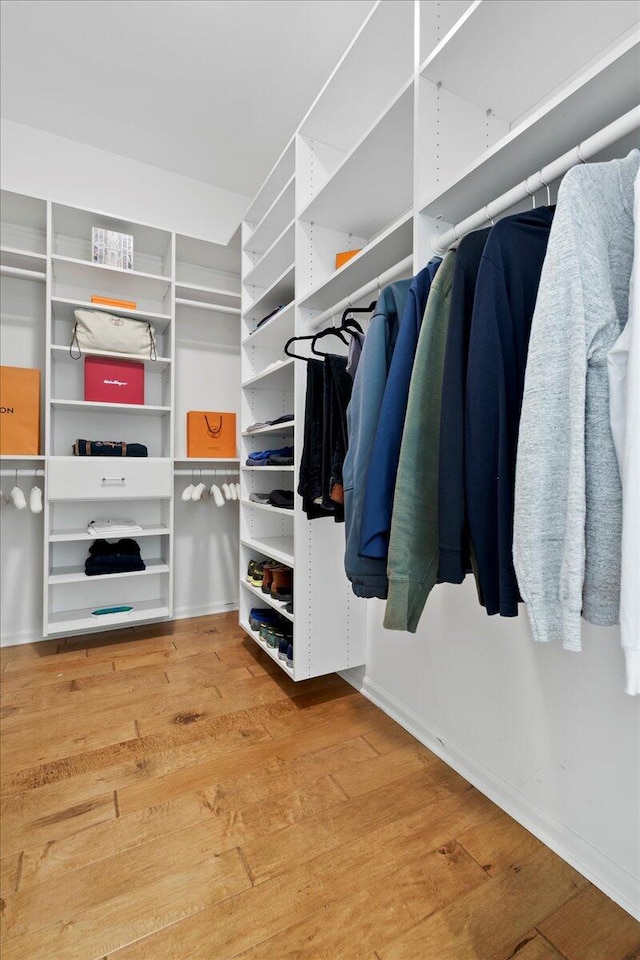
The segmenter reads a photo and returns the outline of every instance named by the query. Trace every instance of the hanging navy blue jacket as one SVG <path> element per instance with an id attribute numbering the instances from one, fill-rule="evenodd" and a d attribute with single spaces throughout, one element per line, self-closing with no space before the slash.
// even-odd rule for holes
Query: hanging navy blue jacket
<path id="1" fill-rule="evenodd" d="M 483 602 L 489 615 L 516 616 L 520 598 L 512 560 L 513 520 L 516 453 L 530 328 L 554 210 L 542 207 L 501 220 L 491 231 L 484 250 L 477 279 L 469 346 L 465 416 L 465 483 L 470 535 Z"/>
<path id="2" fill-rule="evenodd" d="M 440 582 L 461 583 L 470 568 L 468 525 L 465 499 L 464 456 L 464 414 L 469 341 L 476 281 L 483 251 L 491 229 L 484 229 L 470 234 L 461 240 L 457 251 L 452 284 L 451 301 L 443 377 L 440 430 L 438 501 L 439 556 L 438 578 Z"/>
<path id="3" fill-rule="evenodd" d="M 363 507 L 359 552 L 362 557 L 387 559 L 395 485 L 411 377 L 418 339 L 431 284 L 442 259 L 438 257 L 433 259 L 415 277 L 410 286 L 389 371 L 371 455 L 371 468 L 368 475 Z"/>

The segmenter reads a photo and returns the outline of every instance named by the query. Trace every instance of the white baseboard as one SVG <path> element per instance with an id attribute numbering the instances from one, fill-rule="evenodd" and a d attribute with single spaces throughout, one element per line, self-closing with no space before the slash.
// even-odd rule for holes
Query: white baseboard
<path id="1" fill-rule="evenodd" d="M 239 609 L 239 600 L 225 602 L 221 602 L 195 607 L 175 607 L 171 619 L 182 619 L 231 612 Z"/>
<path id="2" fill-rule="evenodd" d="M 239 604 L 236 600 L 223 603 L 218 603 L 194 607 L 179 607 L 175 609 L 173 616 L 166 620 L 183 619 L 229 612 L 239 608 Z M 0 640 L 0 647 L 7 647 L 56 639 L 60 640 L 64 638 L 48 637 L 43 637 L 41 629 L 32 629 L 13 634 L 3 635 Z M 122 627 L 126 628 L 127 624 L 123 622 Z"/>
<path id="3" fill-rule="evenodd" d="M 339 673 L 343 678 L 479 790 L 635 918 L 640 920 L 640 895 L 638 878 L 632 876 L 561 822 L 552 817 L 542 808 L 510 783 L 480 763 L 462 747 L 448 740 L 446 735 L 402 703 L 373 681 L 367 678 L 364 667 L 358 667 Z"/>
<path id="4" fill-rule="evenodd" d="M 0 647 L 6 647 L 42 641 L 48 638 L 42 637 L 42 629 L 31 629 L 12 634 L 3 634 L 0 640 Z"/>

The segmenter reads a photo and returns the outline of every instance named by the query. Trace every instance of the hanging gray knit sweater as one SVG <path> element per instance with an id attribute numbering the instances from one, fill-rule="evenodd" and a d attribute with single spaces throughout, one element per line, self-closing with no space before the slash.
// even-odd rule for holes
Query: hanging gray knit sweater
<path id="1" fill-rule="evenodd" d="M 517 456 L 513 558 L 521 595 L 526 603 L 535 640 L 562 640 L 566 649 L 581 650 L 580 616 L 597 625 L 618 623 L 621 551 L 621 486 L 610 426 L 607 354 L 624 327 L 628 316 L 629 284 L 634 249 L 633 208 L 634 180 L 640 164 L 640 151 L 634 150 L 623 160 L 579 166 L 569 170 L 562 183 L 542 273 L 530 339 Z"/>

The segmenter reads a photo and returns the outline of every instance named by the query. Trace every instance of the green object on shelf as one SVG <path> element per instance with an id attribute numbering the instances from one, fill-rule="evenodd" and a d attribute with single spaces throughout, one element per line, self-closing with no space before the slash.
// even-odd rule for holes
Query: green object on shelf
<path id="1" fill-rule="evenodd" d="M 132 611 L 133 607 L 129 605 L 122 605 L 120 606 L 109 607 L 103 608 L 99 608 L 93 611 L 91 615 L 94 616 L 99 616 L 120 613 L 127 613 Z"/>

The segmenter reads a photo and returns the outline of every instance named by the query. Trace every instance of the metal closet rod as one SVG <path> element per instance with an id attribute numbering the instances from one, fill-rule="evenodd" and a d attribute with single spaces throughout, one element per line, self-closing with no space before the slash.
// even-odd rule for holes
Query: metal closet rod
<path id="1" fill-rule="evenodd" d="M 626 113 L 515 186 L 441 235 L 435 234 L 431 236 L 431 247 L 435 254 L 443 254 L 451 245 L 469 233 L 484 226 L 519 203 L 543 189 L 563 176 L 573 167 L 596 155 L 640 127 L 640 106 L 636 106 Z"/>
<path id="2" fill-rule="evenodd" d="M 382 287 L 413 270 L 413 256 L 409 255 L 405 258 L 337 303 L 332 307 L 325 310 L 309 322 L 310 329 L 314 330 L 324 325 L 326 321 L 331 319 L 339 320 L 342 312 L 350 307 L 354 306 L 361 300 L 374 293 L 378 293 Z"/>
<path id="3" fill-rule="evenodd" d="M 174 476 L 187 476 L 193 478 L 198 478 L 201 476 L 239 476 L 240 474 L 238 470 L 226 470 L 222 469 L 210 470 L 195 468 L 188 470 L 174 470 Z"/>
<path id="4" fill-rule="evenodd" d="M 16 470 L 6 469 L 2 469 L 0 472 L 0 477 L 5 478 L 16 478 L 23 477 L 32 479 L 36 477 L 43 478 L 46 472 L 42 469 L 34 469 L 30 470 L 20 469 Z"/>
<path id="5" fill-rule="evenodd" d="M 20 279 L 24 279 L 42 282 L 46 281 L 46 273 L 22 268 L 13 267 L 6 265 L 0 265 L 0 275 Z"/>

